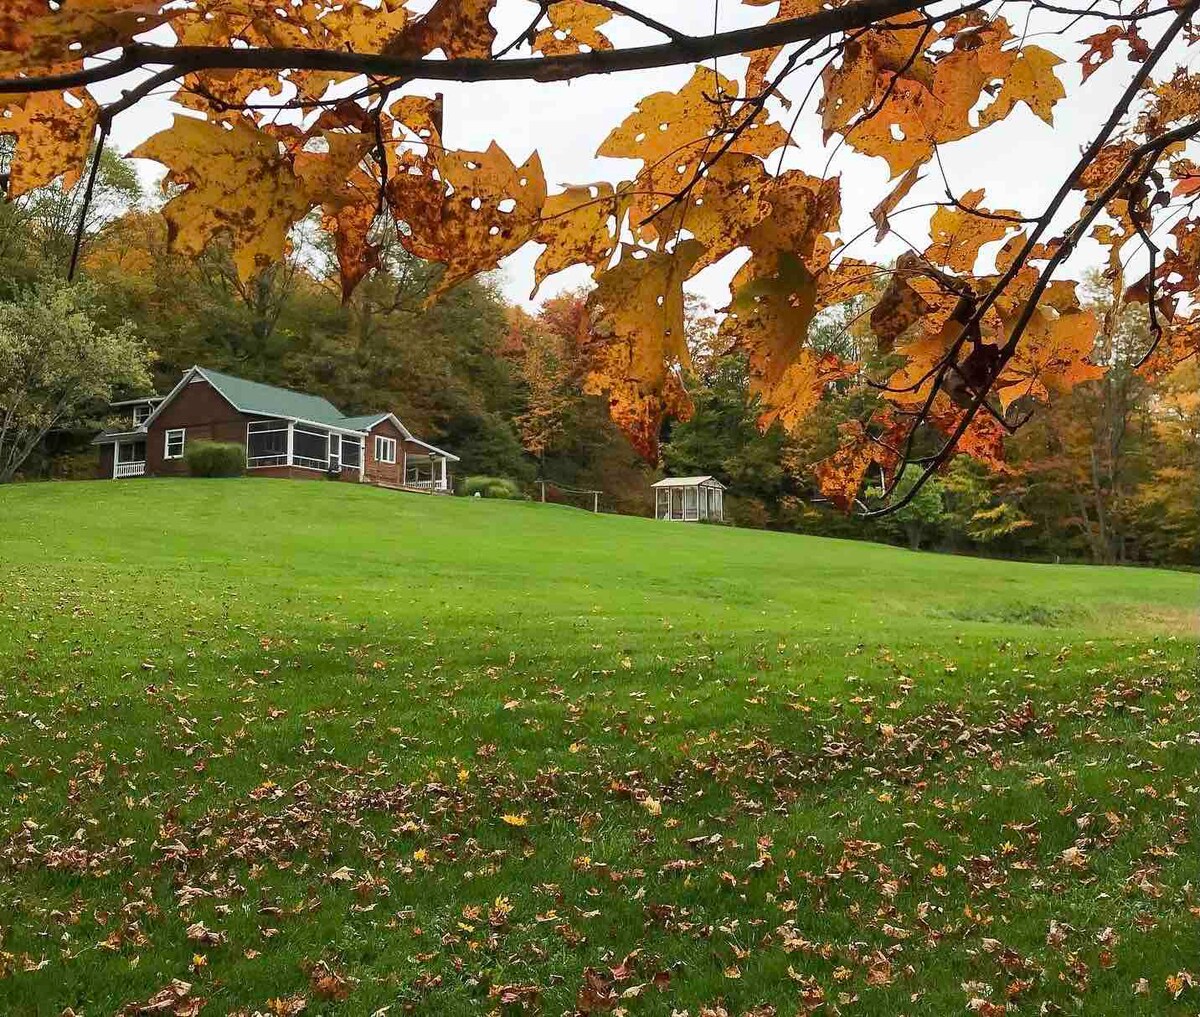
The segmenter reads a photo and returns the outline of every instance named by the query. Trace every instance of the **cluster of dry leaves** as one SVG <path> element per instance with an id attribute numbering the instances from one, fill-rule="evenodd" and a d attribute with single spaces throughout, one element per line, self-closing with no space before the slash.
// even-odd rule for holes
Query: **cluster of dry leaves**
<path id="1" fill-rule="evenodd" d="M 1200 128 L 1200 86 L 1184 60 L 1167 81 L 1151 74 L 1169 47 L 1144 40 L 1143 23 L 1184 44 L 1193 43 L 1190 2 L 1122 16 L 1083 40 L 1082 77 L 1124 51 L 1136 74 L 1117 121 L 1105 126 L 1053 205 L 1032 215 L 986 207 L 982 191 L 948 196 L 932 214 L 930 246 L 884 266 L 850 257 L 838 236 L 843 198 L 838 178 L 780 169 L 790 131 L 771 112 L 792 112 L 783 87 L 808 65 L 822 65 L 811 87 L 826 137 L 886 161 L 897 183 L 874 211 L 878 239 L 939 148 L 986 130 L 1024 106 L 1050 125 L 1071 73 L 1048 48 L 1028 42 L 1006 16 L 977 3 L 930 15 L 918 6 L 798 45 L 755 47 L 741 83 L 700 65 L 681 90 L 647 95 L 596 152 L 641 164 L 630 180 L 576 184 L 551 194 L 537 153 L 519 166 L 495 144 L 481 152 L 446 149 L 439 100 L 403 93 L 406 79 L 337 68 L 321 54 L 360 54 L 412 61 L 439 52 L 467 77 L 518 48 L 546 66 L 530 78 L 583 73 L 554 64 L 614 50 L 603 29 L 616 17 L 652 22 L 621 4 L 577 0 L 543 3 L 528 30 L 503 49 L 491 17 L 498 0 L 440 0 L 418 17 L 403 3 L 248 0 L 85 0 L 54 6 L 43 0 L 15 0 L 0 17 L 0 73 L 6 73 L 0 131 L 17 139 L 8 192 L 17 196 L 56 178 L 79 180 L 97 131 L 153 88 L 171 90 L 188 112 L 131 154 L 167 166 L 167 217 L 177 249 L 196 254 L 218 234 L 228 238 L 240 273 L 249 276 L 283 255 L 291 228 L 316 208 L 333 236 L 346 295 L 380 263 L 379 230 L 394 229 L 410 253 L 445 264 L 439 294 L 531 242 L 542 244 L 536 279 L 582 263 L 596 276 L 585 333 L 591 391 L 607 396 L 614 417 L 642 452 L 653 457 L 663 417 L 689 414 L 683 287 L 696 273 L 737 251 L 748 250 L 720 329 L 722 348 L 747 356 L 764 423 L 798 427 L 832 382 L 850 378 L 876 386 L 882 397 L 873 416 L 847 425 L 842 448 L 820 470 L 821 485 L 835 503 L 852 506 L 871 467 L 881 468 L 886 487 L 910 461 L 937 469 L 955 448 L 999 466 L 1005 437 L 1042 402 L 1104 371 L 1089 359 L 1100 322 L 1057 268 L 1085 235 L 1108 246 L 1114 294 L 1149 306 L 1155 340 L 1142 369 L 1158 374 L 1200 351 L 1190 305 L 1200 271 L 1200 231 L 1193 213 L 1200 173 L 1182 150 Z M 163 25 L 173 33 L 179 60 L 106 109 L 74 81 L 88 79 L 85 58 L 124 46 Z M 808 346 L 809 325 L 822 310 L 853 300 L 865 301 L 871 335 L 894 368 L 887 377 L 866 379 L 861 367 Z M 836 0 L 783 0 L 771 24 L 789 24 L 857 6 Z M 1149 273 L 1130 284 L 1123 271 L 1138 245 L 1149 254 Z M 1085 199 L 1082 211 L 1064 226 L 1055 216 L 1071 196 Z M 986 245 L 999 246 L 992 271 L 975 274 Z M 669 36 L 684 64 L 696 48 Z"/>
<path id="2" fill-rule="evenodd" d="M 1131 978 L 1161 925 L 1194 927 L 1200 916 L 1187 871 L 1194 829 L 1189 770 L 1171 759 L 1200 745 L 1196 701 L 1179 666 L 1152 649 L 1122 669 L 1131 676 L 1098 678 L 1073 697 L 1032 702 L 1011 682 L 981 711 L 937 703 L 910 711 L 911 678 L 890 682 L 890 700 L 864 687 L 853 697 L 813 697 L 783 687 L 775 710 L 803 717 L 808 746 L 764 734 L 697 733 L 648 768 L 630 768 L 622 744 L 654 747 L 654 734 L 622 704 L 549 685 L 568 732 L 611 730 L 618 741 L 603 748 L 574 743 L 571 765 L 520 766 L 491 743 L 476 742 L 468 759 L 441 761 L 423 776 L 396 781 L 378 755 L 347 765 L 307 734 L 294 764 L 262 752 L 289 713 L 257 695 L 265 688 L 243 677 L 239 712 L 200 718 L 182 684 L 149 684 L 143 696 L 162 711 L 156 736 L 184 779 L 144 771 L 145 743 L 130 755 L 84 741 L 69 756 L 50 750 L 22 758 L 22 778 L 56 771 L 69 788 L 58 815 L 32 816 L 33 802 L 19 803 L 0 849 L 0 874 L 25 891 L 8 923 L 21 942 L 44 942 L 39 953 L 0 951 L 0 978 L 47 978 L 101 954 L 136 961 L 181 946 L 191 955 L 190 973 L 122 1006 L 120 1014 L 195 1017 L 203 1011 L 287 1017 L 386 989 L 400 1012 L 433 1012 L 459 992 L 473 993 L 490 1014 L 561 1012 L 565 996 L 576 1015 L 633 1014 L 648 998 L 673 1002 L 681 989 L 693 1000 L 713 959 L 724 987 L 693 1013 L 710 1017 L 777 1017 L 773 1003 L 746 1004 L 783 986 L 803 1014 L 854 1013 L 859 1007 L 945 1005 L 940 966 L 965 971 L 954 1005 L 987 1016 L 1056 1011 L 1066 997 L 1083 1005 L 1121 976 L 1123 999 L 1193 1000 L 1195 977 L 1186 967 L 1154 982 Z M 309 943 L 305 928 L 337 918 L 406 959 L 392 974 L 350 968 L 335 948 L 299 963 L 301 988 L 230 1011 L 229 1000 L 245 998 L 233 973 L 249 962 L 274 965 L 290 941 Z M 198 784 L 245 758 L 265 775 L 258 785 L 195 811 Z M 8 700 L 21 707 L 34 698 L 51 729 L 78 712 L 73 693 L 40 683 Z M 1080 771 L 1122 750 L 1138 764 L 1118 787 L 1085 786 Z M 1095 922 L 1112 908 L 1054 904 L 1081 894 L 1117 898 L 1129 923 L 1118 929 Z M 814 805 L 830 814 L 828 830 L 789 831 L 789 815 Z M 412 693 L 445 706 L 448 691 L 424 676 Z M 515 893 L 480 901 L 479 885 L 506 878 Z M 524 873 L 565 851 L 546 876 L 524 886 Z M 57 883 L 73 888 L 65 905 L 38 895 Z M 145 840 L 127 834 L 142 813 L 153 816 Z M 297 733 L 329 719 L 329 709 L 306 714 Z M 120 818 L 104 803 L 125 799 Z"/>

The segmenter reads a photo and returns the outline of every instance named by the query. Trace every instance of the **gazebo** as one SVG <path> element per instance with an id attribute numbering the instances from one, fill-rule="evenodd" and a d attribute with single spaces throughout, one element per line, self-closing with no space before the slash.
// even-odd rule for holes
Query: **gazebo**
<path id="1" fill-rule="evenodd" d="M 723 495 L 726 487 L 713 477 L 706 475 L 689 477 L 666 478 L 652 485 L 656 496 L 656 518 L 662 520 L 693 521 L 709 520 L 718 522 L 723 521 Z"/>

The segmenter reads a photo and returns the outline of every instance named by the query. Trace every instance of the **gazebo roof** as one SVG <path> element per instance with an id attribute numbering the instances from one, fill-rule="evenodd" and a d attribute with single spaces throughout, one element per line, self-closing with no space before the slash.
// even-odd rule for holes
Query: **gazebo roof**
<path id="1" fill-rule="evenodd" d="M 723 491 L 726 487 L 709 474 L 704 476 L 678 477 L 666 478 L 652 485 L 653 488 L 696 487 L 707 482 L 720 487 Z"/>

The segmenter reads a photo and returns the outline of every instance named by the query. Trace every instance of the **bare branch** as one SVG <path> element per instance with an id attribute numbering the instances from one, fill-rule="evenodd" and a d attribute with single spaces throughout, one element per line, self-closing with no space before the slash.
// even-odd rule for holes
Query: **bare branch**
<path id="1" fill-rule="evenodd" d="M 777 47 L 868 27 L 888 18 L 924 8 L 928 0 L 859 0 L 846 6 L 791 19 L 699 37 L 683 37 L 662 44 L 551 57 L 508 59 L 463 58 L 442 60 L 303 48 L 248 48 L 153 45 L 139 42 L 126 47 L 119 58 L 104 64 L 56 75 L 0 79 L 0 94 L 64 90 L 113 79 L 143 67 L 168 67 L 174 76 L 201 70 L 299 70 L 330 71 L 398 78 L 468 82 L 512 80 L 561 81 L 597 74 L 648 69 Z"/>

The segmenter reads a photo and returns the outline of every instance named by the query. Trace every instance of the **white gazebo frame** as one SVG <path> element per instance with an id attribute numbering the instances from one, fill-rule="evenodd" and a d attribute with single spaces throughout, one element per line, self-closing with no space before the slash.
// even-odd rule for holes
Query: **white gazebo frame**
<path id="1" fill-rule="evenodd" d="M 684 521 L 723 521 L 723 498 L 726 487 L 711 475 L 689 477 L 667 478 L 652 485 L 656 499 L 656 518 L 661 520 Z"/>

